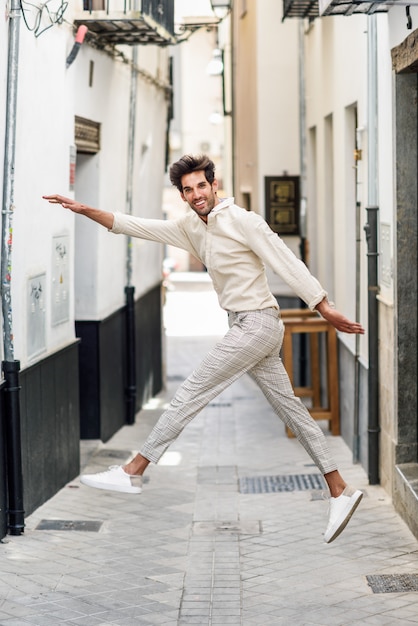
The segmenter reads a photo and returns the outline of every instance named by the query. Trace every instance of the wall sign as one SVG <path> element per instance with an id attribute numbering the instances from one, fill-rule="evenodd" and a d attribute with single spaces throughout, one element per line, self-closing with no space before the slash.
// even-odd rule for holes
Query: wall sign
<path id="1" fill-rule="evenodd" d="M 55 326 L 69 320 L 69 235 L 62 235 L 52 237 L 52 274 L 51 297 L 51 325 Z"/>
<path id="2" fill-rule="evenodd" d="M 28 279 L 27 286 L 27 292 L 28 296 L 27 301 L 28 305 L 27 316 L 28 323 L 27 328 L 27 357 L 31 358 L 40 354 L 46 350 L 46 336 L 45 323 L 46 311 L 45 307 L 46 299 L 46 274 L 42 273 Z"/>
<path id="3" fill-rule="evenodd" d="M 300 176 L 273 176 L 271 177 L 265 177 L 265 196 L 266 220 L 273 231 L 281 235 L 299 235 L 299 213 L 300 191 Z"/>

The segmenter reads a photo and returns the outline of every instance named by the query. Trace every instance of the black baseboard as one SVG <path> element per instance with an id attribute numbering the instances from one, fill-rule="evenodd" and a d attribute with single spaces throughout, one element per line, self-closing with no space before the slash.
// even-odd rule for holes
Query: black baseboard
<path id="1" fill-rule="evenodd" d="M 0 383 L 0 540 L 4 538 L 7 533 L 7 485 L 6 462 L 6 449 L 4 421 L 4 392 L 3 394 L 4 383 Z"/>
<path id="2" fill-rule="evenodd" d="M 108 318 L 98 321 L 76 321 L 76 334 L 80 341 L 80 368 L 79 373 L 80 395 L 80 439 L 99 439 L 105 442 L 126 423 L 127 415 L 125 400 L 126 374 L 126 345 L 125 306 Z M 135 302 L 136 386 L 136 411 L 140 410 L 144 402 L 161 390 L 163 381 L 162 372 L 161 301 L 161 290 L 158 286 L 140 298 Z"/>
<path id="3" fill-rule="evenodd" d="M 20 404 L 24 509 L 26 517 L 52 496 L 68 482 L 79 474 L 80 458 L 78 364 L 78 341 L 70 345 L 26 369 L 20 372 Z"/>
<path id="4" fill-rule="evenodd" d="M 162 309 L 161 288 L 159 287 L 148 293 L 136 302 L 135 307 L 136 337 L 136 349 L 137 397 L 136 410 L 139 411 L 146 402 L 163 388 L 162 323 Z"/>

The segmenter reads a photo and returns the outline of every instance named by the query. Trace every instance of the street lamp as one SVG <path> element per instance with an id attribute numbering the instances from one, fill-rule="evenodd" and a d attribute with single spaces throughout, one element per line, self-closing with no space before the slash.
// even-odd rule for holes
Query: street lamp
<path id="1" fill-rule="evenodd" d="M 217 76 L 222 75 L 224 69 L 223 58 L 223 52 L 219 48 L 215 48 L 212 54 L 212 58 L 208 64 L 206 70 L 208 75 L 213 76 Z"/>
<path id="2" fill-rule="evenodd" d="M 211 2 L 212 9 L 214 13 L 218 18 L 223 19 L 231 9 L 231 0 L 210 0 Z"/>

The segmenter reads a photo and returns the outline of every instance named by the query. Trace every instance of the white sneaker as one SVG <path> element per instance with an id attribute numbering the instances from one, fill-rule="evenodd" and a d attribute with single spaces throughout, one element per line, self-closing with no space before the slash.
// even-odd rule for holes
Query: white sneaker
<path id="1" fill-rule="evenodd" d="M 139 494 L 142 490 L 142 477 L 138 475 L 130 475 L 125 472 L 122 466 L 113 465 L 106 471 L 94 474 L 88 474 L 80 476 L 80 482 L 90 487 L 134 494 Z"/>
<path id="2" fill-rule="evenodd" d="M 336 539 L 345 528 L 354 512 L 359 504 L 363 496 L 361 491 L 353 489 L 352 487 L 346 486 L 341 495 L 335 498 L 331 497 L 329 501 L 329 522 L 324 537 L 324 542 L 329 543 Z"/>

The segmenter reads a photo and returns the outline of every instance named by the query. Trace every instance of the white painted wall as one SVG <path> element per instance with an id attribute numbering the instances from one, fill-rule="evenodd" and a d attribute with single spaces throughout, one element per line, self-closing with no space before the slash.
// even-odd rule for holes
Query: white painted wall
<path id="1" fill-rule="evenodd" d="M 315 181 L 309 180 L 308 228 L 311 245 L 311 268 L 325 285 L 330 274 L 330 264 L 333 264 L 333 297 L 338 307 L 352 317 L 355 313 L 355 199 L 361 202 L 361 285 L 361 322 L 367 324 L 367 251 L 363 227 L 367 220 L 366 208 L 368 204 L 368 141 L 367 42 L 368 16 L 355 15 L 348 17 L 328 17 L 315 20 L 308 28 L 306 39 L 307 120 L 311 145 L 308 150 L 310 171 L 315 173 Z M 378 196 L 380 231 L 380 251 L 382 255 L 382 232 L 389 233 L 389 244 L 385 244 L 385 257 L 380 256 L 379 265 L 393 262 L 393 243 L 395 224 L 395 204 L 394 199 L 395 179 L 393 77 L 390 49 L 405 39 L 411 31 L 407 29 L 404 7 L 392 7 L 388 13 L 377 15 L 378 101 Z M 352 135 L 350 128 L 353 106 L 357 106 L 358 117 L 357 121 L 362 158 L 357 165 L 358 182 L 357 194 L 352 190 L 353 165 L 351 161 Z M 383 281 L 380 270 L 380 298 L 388 305 L 393 305 L 393 280 Z M 355 339 L 342 335 L 342 340 L 353 350 Z M 418 7 L 411 7 L 412 22 L 418 23 Z M 332 139 L 330 147 L 327 125 L 332 117 Z M 362 354 L 367 355 L 366 341 L 362 339 Z M 334 222 L 330 231 L 331 216 Z"/>
<path id="2" fill-rule="evenodd" d="M 257 205 L 254 210 L 265 216 L 265 194 L 264 177 L 287 174 L 292 175 L 300 175 L 299 140 L 299 77 L 298 54 L 298 20 L 287 20 L 282 23 L 282 3 L 271 0 L 256 3 L 257 17 L 257 84 L 253 86 L 256 91 L 258 115 L 256 122 L 258 140 L 257 153 L 254 157 L 259 177 Z M 274 294 L 294 296 L 288 285 L 277 276 L 268 268 L 269 285 Z M 300 257 L 300 237 L 284 236 L 285 243 Z"/>
<path id="3" fill-rule="evenodd" d="M 355 164 L 354 157 L 356 120 L 354 115 L 357 109 L 357 127 L 364 125 L 367 118 L 367 61 L 366 16 L 328 17 L 315 20 L 307 30 L 305 40 L 307 126 L 308 130 L 308 165 L 309 189 L 307 214 L 308 218 L 308 237 L 310 244 L 310 266 L 329 293 L 336 306 L 351 318 L 356 318 L 356 199 L 362 203 L 361 230 L 365 220 L 364 209 L 367 203 L 364 166 L 365 160 L 358 162 L 358 180 L 362 183 L 355 186 Z M 362 248 L 362 275 L 361 292 L 365 295 L 364 273 L 366 257 L 363 243 Z M 354 338 L 344 336 L 343 340 L 354 350 Z M 364 240 L 363 230 L 360 237 Z"/>
<path id="4" fill-rule="evenodd" d="M 127 173 L 130 66 L 84 44 L 73 64 L 67 70 L 65 62 L 75 40 L 71 26 L 74 9 L 81 3 L 70 3 L 63 23 L 52 27 L 36 38 L 21 22 L 15 177 L 15 211 L 13 223 L 12 302 L 15 358 L 21 360 L 21 368 L 74 341 L 74 319 L 102 319 L 123 306 L 126 280 L 126 237 L 111 235 L 104 229 L 42 200 L 41 195 L 54 192 L 72 196 L 69 186 L 70 147 L 74 145 L 74 116 L 78 115 L 102 123 L 102 145 L 98 155 L 80 157 L 77 169 L 76 190 L 80 199 L 106 210 L 125 210 Z M 140 47 L 139 63 L 144 75 L 138 77 L 138 94 L 134 186 L 134 212 L 147 217 L 161 217 L 167 103 L 163 88 L 158 84 L 167 82 L 168 50 L 154 47 Z M 162 246 L 135 240 L 133 248 L 133 282 L 137 298 L 161 281 Z M 69 319 L 53 326 L 54 287 L 53 246 L 56 235 L 68 236 L 68 284 L 66 292 L 69 303 Z M 45 276 L 45 291 L 42 295 L 45 330 L 45 347 L 36 354 L 30 354 L 32 339 L 28 334 L 28 319 L 31 301 L 28 288 L 30 277 Z M 6 45 L 6 24 L 2 20 L 0 27 L 0 67 L 5 67 Z M 4 107 L 4 71 L 0 75 L 0 108 Z M 94 81 L 90 88 L 88 81 L 90 60 L 94 62 Z M 0 120 L 1 154 L 3 150 L 4 114 Z M 129 59 L 131 50 L 125 46 L 123 51 Z"/>
<path id="5" fill-rule="evenodd" d="M 298 20 L 287 20 L 282 23 L 282 4 L 273 0 L 266 0 L 257 4 L 257 40 L 258 44 L 257 57 L 257 76 L 258 84 L 253 87 L 257 90 L 259 115 L 257 120 L 259 147 L 257 157 L 260 177 L 258 201 L 261 214 L 264 207 L 264 176 L 282 175 L 285 171 L 290 175 L 298 175 L 300 171 L 299 152 L 299 111 L 298 107 L 299 83 L 298 56 Z M 277 25 L 277 27 L 266 28 L 266 24 Z"/>

